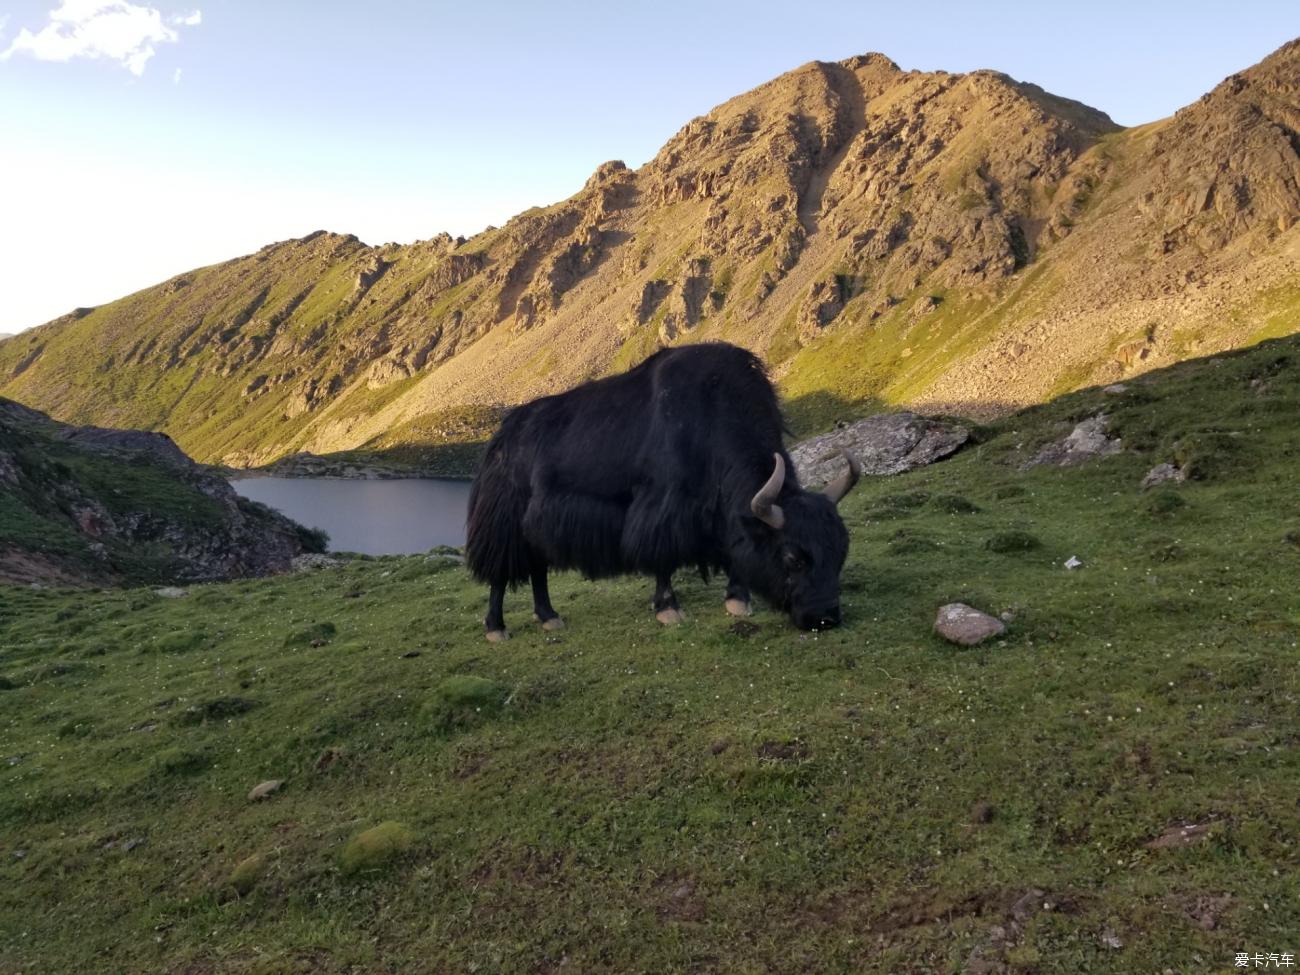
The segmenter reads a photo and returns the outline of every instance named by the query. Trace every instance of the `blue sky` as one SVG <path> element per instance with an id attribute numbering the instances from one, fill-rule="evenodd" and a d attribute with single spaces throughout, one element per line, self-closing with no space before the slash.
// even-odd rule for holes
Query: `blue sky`
<path id="1" fill-rule="evenodd" d="M 355 233 L 369 243 L 426 238 L 442 230 L 465 235 L 576 191 L 599 162 L 617 157 L 639 166 L 686 121 L 728 98 L 806 61 L 881 50 L 905 68 L 958 70 L 991 67 L 1100 108 L 1125 125 L 1160 119 L 1300 33 L 1300 9 L 1294 2 L 1214 3 L 844 2 L 469 3 L 245 2 L 241 0 L 24 0 L 0 4 L 0 274 L 0 331 L 15 331 L 80 306 L 101 303 L 195 266 L 218 261 L 319 228 Z"/>

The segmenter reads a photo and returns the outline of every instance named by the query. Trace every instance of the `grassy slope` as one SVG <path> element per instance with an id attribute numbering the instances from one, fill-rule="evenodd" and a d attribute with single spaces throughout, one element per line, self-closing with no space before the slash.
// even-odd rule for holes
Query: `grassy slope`
<path id="1" fill-rule="evenodd" d="M 721 586 L 682 579 L 688 624 L 663 631 L 650 618 L 645 580 L 592 584 L 565 575 L 552 588 L 571 628 L 553 637 L 530 627 L 522 593 L 507 604 L 517 639 L 501 647 L 481 642 L 482 593 L 455 564 L 418 558 L 363 561 L 309 576 L 195 588 L 186 600 L 161 600 L 142 590 L 89 595 L 10 589 L 0 605 L 0 676 L 0 788 L 0 971 L 554 971 L 696 972 L 961 971 L 975 954 L 1025 972 L 1231 971 L 1233 951 L 1295 951 L 1300 922 L 1297 876 L 1300 670 L 1300 500 L 1297 496 L 1300 342 L 1286 340 L 1172 369 L 1117 396 L 1088 390 L 997 423 L 978 446 L 935 468 L 866 483 L 844 504 L 855 542 L 845 576 L 847 627 L 824 636 L 801 634 L 767 611 L 744 637 L 721 612 Z M 1103 405 L 1136 451 L 1075 469 L 1018 469 L 1017 460 Z M 929 633 L 936 605 L 956 598 L 1017 615 L 1006 639 L 972 651 L 952 648 Z M 375 872 L 342 873 L 340 852 L 351 835 L 388 819 L 406 823 L 416 838 L 406 855 Z M 438 689 L 463 674 L 499 682 L 506 704 L 449 711 Z M 1206 479 L 1142 495 L 1136 483 L 1154 462 L 1179 456 Z M 1185 848 L 1147 849 L 1147 841 L 1182 823 L 1210 824 L 1205 838 Z M 227 884 L 236 864 L 261 854 L 263 877 L 241 898 Z M 1014 529 L 1037 537 L 1039 549 L 997 555 L 984 543 Z M 288 779 L 280 795 L 252 804 L 244 794 L 263 778 Z M 1212 930 L 1192 919 L 1224 895 Z M 312 623 L 336 628 L 314 649 Z M 976 802 L 992 804 L 992 821 L 977 823 Z"/>

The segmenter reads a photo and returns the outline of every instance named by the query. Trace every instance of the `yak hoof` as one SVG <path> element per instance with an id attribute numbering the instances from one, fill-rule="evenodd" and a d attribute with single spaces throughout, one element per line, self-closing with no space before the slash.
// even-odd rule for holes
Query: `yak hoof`
<path id="1" fill-rule="evenodd" d="M 740 617 L 747 617 L 752 615 L 752 608 L 749 602 L 736 598 L 727 598 L 724 603 L 725 609 L 731 616 Z"/>
<path id="2" fill-rule="evenodd" d="M 486 638 L 489 642 L 496 643 L 503 642 L 511 638 L 508 631 L 504 629 L 499 630 L 490 630 L 486 631 Z"/>
<path id="3" fill-rule="evenodd" d="M 670 607 L 658 611 L 655 615 L 657 621 L 666 626 L 670 626 L 679 624 L 683 622 L 685 618 L 683 613 L 677 608 Z"/>
<path id="4" fill-rule="evenodd" d="M 540 622 L 544 631 L 557 631 L 565 628 L 565 623 L 561 617 L 556 616 Z"/>

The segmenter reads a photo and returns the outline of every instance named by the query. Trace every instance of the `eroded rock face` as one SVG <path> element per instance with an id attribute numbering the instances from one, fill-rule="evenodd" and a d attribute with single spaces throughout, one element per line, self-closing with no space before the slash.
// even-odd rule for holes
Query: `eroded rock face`
<path id="1" fill-rule="evenodd" d="M 0 556 L 0 580 L 109 582 L 128 577 L 127 563 L 152 559 L 155 571 L 178 581 L 204 581 L 287 572 L 294 557 L 304 552 L 304 537 L 297 525 L 267 507 L 240 498 L 225 479 L 194 463 L 164 434 L 67 425 L 0 398 L 0 441 L 25 448 L 20 454 L 0 453 L 0 478 L 16 500 L 36 518 L 71 529 L 82 543 L 81 550 L 55 557 L 9 549 Z M 95 478 L 81 478 L 77 466 L 59 462 L 68 454 L 96 467 Z M 120 466 L 123 482 L 135 485 L 131 492 L 108 490 Z M 154 475 L 147 488 L 137 485 L 141 470 Z M 161 595 L 184 595 L 184 589 L 166 587 L 156 590 Z"/>
<path id="2" fill-rule="evenodd" d="M 933 463 L 954 453 L 969 440 L 969 429 L 959 424 L 925 417 L 911 412 L 876 414 L 825 434 L 803 441 L 789 451 L 804 486 L 813 488 L 827 483 L 842 472 L 844 464 L 839 452 L 846 449 L 860 459 L 864 474 L 887 475 L 900 473 Z"/>

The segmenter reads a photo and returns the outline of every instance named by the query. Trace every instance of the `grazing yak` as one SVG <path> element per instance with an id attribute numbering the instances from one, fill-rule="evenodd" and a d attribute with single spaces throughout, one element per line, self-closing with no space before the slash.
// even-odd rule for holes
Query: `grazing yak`
<path id="1" fill-rule="evenodd" d="M 709 343 L 662 350 L 630 371 L 524 404 L 509 413 L 489 443 L 470 495 L 466 555 L 471 573 L 491 587 L 485 633 L 492 642 L 509 638 L 502 611 L 506 588 L 530 580 L 536 619 L 548 630 L 564 626 L 548 597 L 547 569 L 578 569 L 591 579 L 639 571 L 656 577 L 653 608 L 661 624 L 683 619 L 670 581 L 674 570 L 687 565 L 728 574 L 725 607 L 734 615 L 748 615 L 751 589 L 786 612 L 801 629 L 829 628 L 840 623 L 839 576 L 848 551 L 848 534 L 835 506 L 861 476 L 858 462 L 847 454 L 848 470 L 822 493 L 803 491 L 782 445 L 783 422 L 776 395 L 757 357 L 729 344 Z"/>

